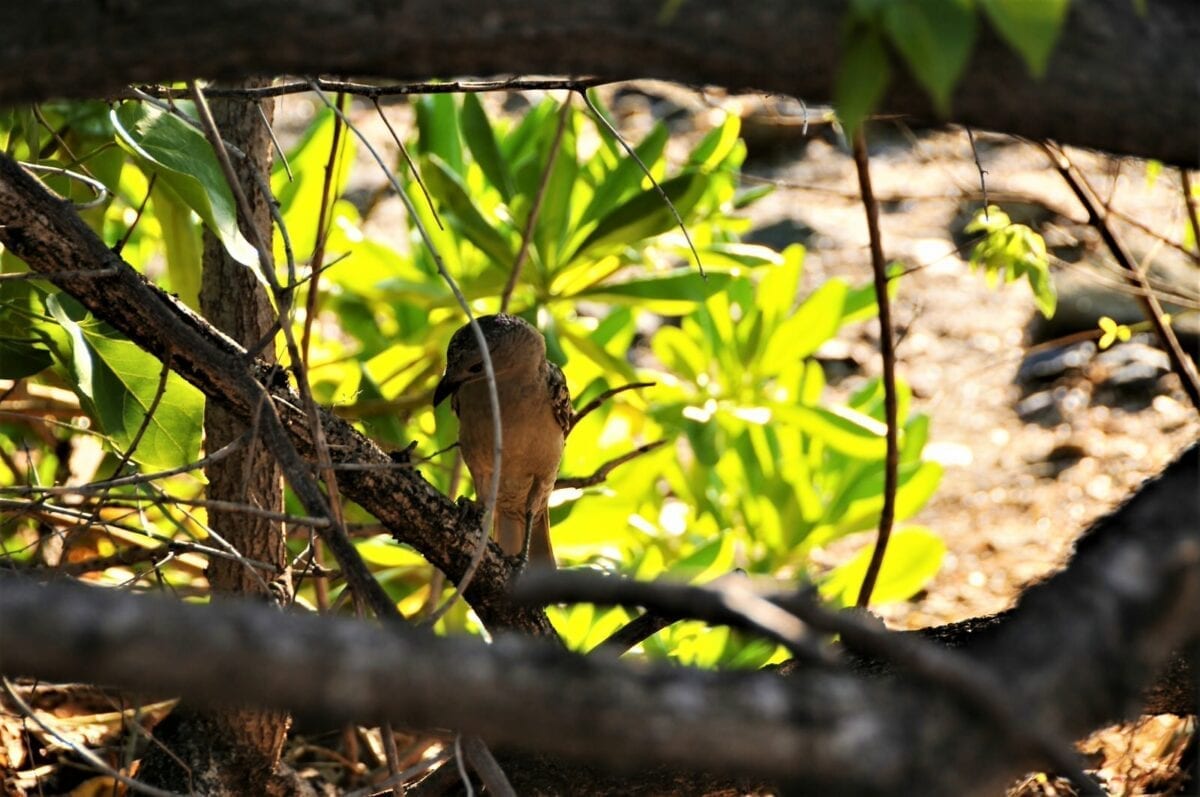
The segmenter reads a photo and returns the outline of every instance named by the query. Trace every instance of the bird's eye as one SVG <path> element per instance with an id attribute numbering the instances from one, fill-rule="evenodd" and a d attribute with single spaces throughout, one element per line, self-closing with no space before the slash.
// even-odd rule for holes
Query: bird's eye
<path id="1" fill-rule="evenodd" d="M 476 374 L 483 372 L 483 363 L 477 363 L 469 367 L 468 372 Z"/>

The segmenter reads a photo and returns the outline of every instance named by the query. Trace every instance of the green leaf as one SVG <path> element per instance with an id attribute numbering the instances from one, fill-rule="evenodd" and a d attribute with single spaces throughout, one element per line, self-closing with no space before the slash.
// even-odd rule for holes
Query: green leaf
<path id="1" fill-rule="evenodd" d="M 893 0 L 883 6 L 883 26 L 890 39 L 900 52 L 914 75 L 930 94 L 938 113 L 948 115 L 951 95 L 967 63 L 976 37 L 976 16 L 970 0 Z M 1028 6 L 1039 4 L 1028 0 L 1017 0 Z"/>
<path id="2" fill-rule="evenodd" d="M 764 365 L 776 363 L 780 365 L 789 361 L 811 356 L 819 347 L 836 334 L 841 325 L 844 304 L 848 290 L 847 284 L 839 278 L 830 278 L 811 293 L 792 316 L 778 325 L 772 334 L 763 355 Z"/>
<path id="3" fill-rule="evenodd" d="M 160 180 L 172 189 L 182 202 L 198 214 L 205 224 L 220 240 L 231 257 L 242 265 L 257 267 L 257 254 L 238 228 L 236 204 L 213 150 L 204 136 L 176 117 L 139 103 L 129 102 L 112 111 L 111 117 L 122 145 L 141 159 L 144 168 L 157 174 Z M 255 275 L 262 277 L 255 267 Z"/>
<path id="4" fill-rule="evenodd" d="M 0 379 L 19 379 L 39 373 L 49 367 L 53 362 L 51 355 L 41 344 L 31 341 L 0 338 Z"/>
<path id="5" fill-rule="evenodd" d="M 47 307 L 60 326 L 57 334 L 48 330 L 60 344 L 55 351 L 68 372 L 74 389 L 92 410 L 100 427 L 124 453 L 132 446 L 144 423 L 145 429 L 131 458 L 151 471 L 168 469 L 196 460 L 199 451 L 204 410 L 204 394 L 172 372 L 168 375 L 164 391 L 150 420 L 145 421 L 158 391 L 163 367 L 160 361 L 106 325 L 87 318 L 78 321 L 79 310 L 68 311 L 60 294 L 47 297 Z"/>
<path id="6" fill-rule="evenodd" d="M 379 535 L 363 540 L 356 540 L 354 544 L 359 553 L 367 563 L 383 567 L 424 567 L 427 563 L 425 558 L 408 546 L 399 544 L 387 535 Z"/>
<path id="7" fill-rule="evenodd" d="M 691 584 L 704 584 L 733 571 L 735 562 L 734 538 L 732 534 L 720 534 L 717 538 L 707 543 L 689 555 L 671 565 L 667 571 L 667 577 L 684 579 Z"/>
<path id="8" fill-rule="evenodd" d="M 457 175 L 464 175 L 464 163 L 454 96 L 446 93 L 421 96 L 414 104 L 418 129 L 418 140 L 417 149 L 420 154 L 436 155 Z"/>
<path id="9" fill-rule="evenodd" d="M 19 379 L 38 373 L 51 365 L 53 359 L 44 342 L 30 326 L 29 316 L 44 314 L 45 310 L 38 290 L 28 281 L 0 281 L 0 379 Z M 27 270 L 23 267 L 12 266 L 16 259 L 6 251 L 0 258 L 1 272 L 6 273 Z"/>
<path id="10" fill-rule="evenodd" d="M 629 245 L 664 233 L 676 227 L 677 222 L 657 190 L 652 187 L 628 200 L 604 216 L 570 259 L 574 259 L 611 246 Z M 703 175 L 691 172 L 680 175 L 661 184 L 663 191 L 673 204 L 681 217 L 685 218 L 702 194 L 707 181 Z"/>
<path id="11" fill-rule="evenodd" d="M 580 218 L 580 226 L 585 225 L 610 212 L 619 203 L 638 190 L 644 178 L 644 172 L 634 159 L 625 155 L 599 186 Z M 653 171 L 663 154 L 670 133 L 664 123 L 658 122 L 634 150 L 645 165 Z"/>
<path id="12" fill-rule="evenodd" d="M 165 251 L 170 288 L 191 309 L 198 312 L 201 275 L 202 245 L 199 230 L 193 223 L 190 210 L 168 186 L 164 185 L 153 190 L 152 201 L 155 216 L 159 222 Z"/>
<path id="13" fill-rule="evenodd" d="M 337 118 L 330 108 L 322 108 L 294 147 L 288 151 L 287 157 L 293 176 L 289 179 L 281 159 L 277 159 L 272 175 L 271 184 L 286 224 L 296 258 L 307 259 L 315 249 L 318 236 L 317 221 L 325 188 L 325 168 L 329 160 Z M 357 138 L 343 129 L 339 139 L 339 165 L 335 169 L 330 187 L 330 196 L 335 199 L 345 192 L 350 178 L 357 147 Z M 282 240 L 277 230 L 276 261 L 283 262 Z"/>
<path id="14" fill-rule="evenodd" d="M 853 138 L 863 120 L 875 110 L 890 80 L 890 66 L 882 38 L 874 28 L 857 25 L 847 36 L 834 90 L 834 101 L 838 118 L 841 122 L 848 138 Z"/>
<path id="15" fill-rule="evenodd" d="M 708 271 L 706 278 L 689 267 L 682 267 L 657 276 L 645 277 L 622 282 L 602 285 L 585 290 L 570 297 L 574 300 L 585 298 L 604 302 L 635 302 L 645 310 L 671 315 L 677 315 L 690 311 L 695 303 L 701 302 L 724 288 L 733 279 L 729 273 Z"/>
<path id="16" fill-rule="evenodd" d="M 463 137 L 473 157 L 491 184 L 499 191 L 506 201 L 510 200 L 514 192 L 512 178 L 508 170 L 508 162 L 502 157 L 490 122 L 477 95 L 473 93 L 468 93 L 463 96 L 463 103 L 459 118 Z"/>
<path id="17" fill-rule="evenodd" d="M 1039 78 L 1045 74 L 1051 52 L 1060 34 L 1069 9 L 1069 0 L 985 0 L 981 0 L 983 10 L 998 35 L 1023 58 L 1032 75 Z"/>
<path id="18" fill-rule="evenodd" d="M 1049 271 L 1049 258 L 1043 237 L 1025 225 L 1012 223 L 1007 215 L 994 205 L 979 211 L 965 229 L 967 233 L 984 232 L 985 236 L 973 249 L 970 259 L 971 269 L 983 269 L 991 286 L 999 279 L 1008 282 L 1025 277 L 1033 293 L 1036 306 L 1045 317 L 1052 317 L 1056 308 L 1056 293 Z"/>
<path id="19" fill-rule="evenodd" d="M 740 117 L 734 114 L 726 113 L 723 122 L 708 132 L 690 153 L 687 164 L 706 172 L 718 166 L 732 152 L 738 141 L 741 123 Z"/>
<path id="20" fill-rule="evenodd" d="M 430 155 L 422 172 L 424 179 L 429 190 L 446 212 L 452 213 L 459 223 L 466 238 L 492 260 L 494 264 L 504 269 L 510 268 L 515 258 L 515 251 L 508 238 L 489 223 L 474 203 L 460 177 L 438 155 Z"/>
<path id="21" fill-rule="evenodd" d="M 918 526 L 899 529 L 891 535 L 872 595 L 872 606 L 907 600 L 924 588 L 939 570 L 946 552 L 943 540 L 927 528 Z M 819 591 L 824 599 L 846 606 L 854 605 L 876 546 L 872 544 L 860 550 L 852 560 L 834 569 L 819 585 Z"/>
<path id="22" fill-rule="evenodd" d="M 882 459 L 886 451 L 886 444 L 883 425 L 871 418 L 844 407 L 809 406 L 801 404 L 790 405 L 772 405 L 772 411 L 782 419 L 811 436 L 821 441 L 833 450 L 854 458 L 864 460 Z"/>

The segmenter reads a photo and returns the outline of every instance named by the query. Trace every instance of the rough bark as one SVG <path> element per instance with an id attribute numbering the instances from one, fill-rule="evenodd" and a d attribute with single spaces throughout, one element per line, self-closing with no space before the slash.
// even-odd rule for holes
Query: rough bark
<path id="1" fill-rule="evenodd" d="M 201 711 L 183 703 L 155 731 L 160 745 L 150 746 L 141 769 L 143 781 L 168 790 L 216 795 L 286 795 L 298 792 L 293 774 L 280 771 L 280 758 L 291 719 L 286 711 L 243 708 Z M 213 507 L 208 513 L 208 525 L 244 557 L 275 566 L 276 576 L 252 570 L 232 559 L 211 557 L 206 574 L 216 597 L 243 596 L 287 606 L 292 594 L 285 535 L 281 522 Z M 200 307 L 207 320 L 242 346 L 252 346 L 271 330 L 276 316 L 265 290 L 248 268 L 232 259 L 217 236 L 204 230 Z M 205 467 L 208 498 L 278 512 L 283 509 L 281 468 L 257 435 L 232 456 Z M 268 129 L 254 103 L 237 100 L 215 100 L 212 111 L 221 135 L 248 156 L 233 166 L 247 190 L 254 185 L 251 169 L 268 176 L 273 152 Z M 247 423 L 218 402 L 206 403 L 204 428 L 206 451 L 217 451 L 246 434 Z M 266 202 L 259 191 L 246 190 L 252 214 L 239 222 L 256 227 L 265 240 L 270 240 L 273 222 Z M 266 120 L 273 118 L 274 99 L 260 102 Z M 275 363 L 274 347 L 268 345 L 260 356 L 265 364 Z M 244 85 L 263 85 L 261 80 Z"/>
<path id="2" fill-rule="evenodd" d="M 846 4 L 811 0 L 759 0 L 734 6 L 721 0 L 690 0 L 664 16 L 662 3 L 626 0 L 601 3 L 530 0 L 484 4 L 475 0 L 411 0 L 400 4 L 371 0 L 254 0 L 75 3 L 66 11 L 58 0 L 30 0 L 8 7 L 0 34 L 0 102 L 111 95 L 127 84 L 207 77 L 234 80 L 256 75 L 330 73 L 368 75 L 395 80 L 459 75 L 530 74 L 585 74 L 617 79 L 647 77 L 793 95 L 813 104 L 829 102 L 840 56 L 840 35 Z M 1152 158 L 1194 168 L 1200 161 L 1196 132 L 1200 127 L 1200 47 L 1200 7 L 1191 0 L 1154 0 L 1140 16 L 1131 0 L 1075 1 L 1043 80 L 1033 80 L 1022 62 L 984 25 L 968 70 L 954 97 L 950 120 L 986 129 Z M 898 65 L 880 110 L 933 118 L 929 98 Z"/>
<path id="3" fill-rule="evenodd" d="M 942 684 L 897 671 L 880 678 L 838 666 L 803 665 L 786 677 L 770 673 L 716 673 L 664 667 L 635 667 L 600 656 L 581 658 L 542 641 L 505 637 L 490 646 L 470 639 L 440 639 L 407 629 L 383 629 L 345 619 L 291 615 L 257 605 L 194 606 L 94 589 L 38 585 L 0 577 L 0 639 L 21 639 L 0 649 L 0 672 L 59 680 L 78 678 L 220 702 L 243 700 L 285 708 L 325 722 L 390 720 L 413 725 L 442 725 L 478 733 L 496 746 L 545 752 L 631 771 L 653 764 L 768 777 L 817 794 L 992 794 L 1008 780 L 1041 762 L 1017 741 L 1001 736 Z M 1146 683 L 1180 650 L 1200 638 L 1200 526 L 1191 521 L 1200 513 L 1200 445 L 1196 445 L 1084 537 L 1067 569 L 1027 592 L 1013 611 L 981 627 L 946 631 L 939 639 L 996 679 L 999 699 L 1022 707 L 1031 725 L 1072 738 L 1137 712 Z M 524 789 L 555 792 L 556 784 L 543 782 Z M 569 766 L 559 787 L 571 790 Z"/>
<path id="4" fill-rule="evenodd" d="M 7 157 L 0 156 L 0 243 L 144 349 L 163 360 L 169 356 L 173 367 L 180 375 L 246 423 L 265 416 L 259 403 L 266 387 L 289 438 L 309 464 L 317 461 L 314 440 L 299 397 L 277 378 L 267 364 L 246 358 L 245 350 L 125 264 L 82 221 L 70 205 L 55 198 Z M 322 411 L 322 423 L 334 464 L 353 463 L 358 468 L 339 472 L 339 487 L 344 496 L 366 508 L 401 541 L 412 545 L 452 579 L 459 580 L 471 561 L 480 530 L 481 515 L 475 503 L 454 504 L 412 469 L 399 467 L 386 453 L 344 421 Z M 556 636 L 543 610 L 515 605 L 507 593 L 515 567 L 493 543 L 489 547 L 465 596 L 482 620 L 492 631 L 517 630 L 540 636 Z M 110 276 L 83 276 L 81 271 L 112 269 Z"/>

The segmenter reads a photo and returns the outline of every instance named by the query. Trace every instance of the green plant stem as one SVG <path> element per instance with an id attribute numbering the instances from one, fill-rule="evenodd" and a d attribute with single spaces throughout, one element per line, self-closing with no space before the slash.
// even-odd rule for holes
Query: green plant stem
<path id="1" fill-rule="evenodd" d="M 551 174 L 557 159 L 570 111 L 571 96 L 569 92 L 561 105 L 558 122 L 546 163 L 540 177 L 539 183 L 523 230 L 520 248 L 517 254 L 501 297 L 500 312 L 507 312 L 511 298 L 526 260 Z"/>
<path id="2" fill-rule="evenodd" d="M 873 276 L 880 328 L 880 348 L 882 357 L 886 435 L 885 476 L 883 500 L 876 543 L 856 603 L 859 608 L 867 607 L 878 577 L 894 523 L 899 457 L 897 429 L 897 405 L 895 375 L 895 348 L 887 289 L 888 282 L 879 226 L 879 210 L 871 186 L 865 134 L 861 125 L 853 140 L 853 153 L 858 175 L 861 196 L 867 218 Z"/>

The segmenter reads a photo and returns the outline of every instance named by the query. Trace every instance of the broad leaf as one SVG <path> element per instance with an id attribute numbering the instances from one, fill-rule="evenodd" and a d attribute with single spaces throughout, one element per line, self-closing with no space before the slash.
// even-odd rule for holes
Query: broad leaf
<path id="1" fill-rule="evenodd" d="M 138 103 L 128 102 L 113 111 L 111 117 L 122 145 L 141 159 L 144 168 L 155 173 L 179 198 L 182 202 L 198 214 L 205 224 L 220 240 L 232 258 L 243 265 L 255 267 L 258 261 L 257 254 L 238 228 L 236 203 L 212 148 L 202 134 L 172 115 Z"/>

